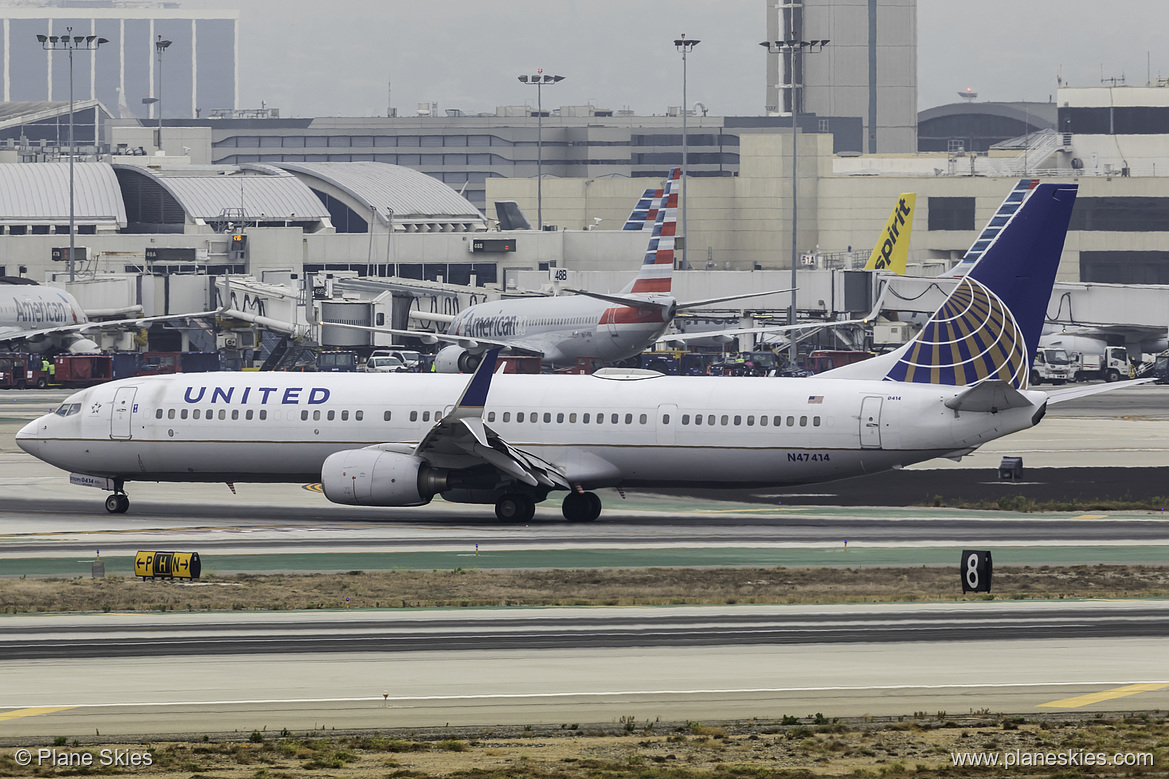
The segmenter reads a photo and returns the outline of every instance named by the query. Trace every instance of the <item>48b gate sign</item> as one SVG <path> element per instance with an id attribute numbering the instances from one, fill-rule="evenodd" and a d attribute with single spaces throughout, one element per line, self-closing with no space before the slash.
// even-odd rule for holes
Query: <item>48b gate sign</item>
<path id="1" fill-rule="evenodd" d="M 963 593 L 976 592 L 990 592 L 992 579 L 992 560 L 990 551 L 964 550 L 961 554 L 960 574 L 961 576 Z"/>

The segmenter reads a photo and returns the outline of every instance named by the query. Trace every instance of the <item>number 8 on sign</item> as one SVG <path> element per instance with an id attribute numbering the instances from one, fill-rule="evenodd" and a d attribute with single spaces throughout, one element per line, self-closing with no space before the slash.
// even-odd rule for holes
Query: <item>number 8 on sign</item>
<path id="1" fill-rule="evenodd" d="M 961 554 L 961 566 L 960 570 L 963 593 L 974 592 L 991 592 L 992 564 L 990 551 L 964 550 Z"/>

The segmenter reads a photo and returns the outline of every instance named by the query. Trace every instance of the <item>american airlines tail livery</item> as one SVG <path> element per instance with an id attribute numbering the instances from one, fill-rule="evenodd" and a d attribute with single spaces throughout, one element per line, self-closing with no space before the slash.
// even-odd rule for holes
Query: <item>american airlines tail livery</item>
<path id="1" fill-rule="evenodd" d="M 73 474 L 72 481 L 108 489 L 107 511 L 124 512 L 129 505 L 124 486 L 134 480 L 169 482 L 321 482 L 329 501 L 362 506 L 421 506 L 437 495 L 448 501 L 493 504 L 500 520 L 529 520 L 537 504 L 560 492 L 564 517 L 572 522 L 594 520 L 602 510 L 597 487 L 754 487 L 804 484 L 872 473 L 937 457 L 966 455 L 986 442 L 1035 425 L 1058 395 L 1028 389 L 1029 365 L 1036 348 L 1076 193 L 1075 185 L 1042 184 L 1010 218 L 916 339 L 886 355 L 808 378 L 671 377 L 634 371 L 605 371 L 592 376 L 492 375 L 497 351 L 491 350 L 471 379 L 454 374 L 292 374 L 220 373 L 127 379 L 90 388 L 70 396 L 56 411 L 30 423 L 16 436 L 21 449 Z"/>

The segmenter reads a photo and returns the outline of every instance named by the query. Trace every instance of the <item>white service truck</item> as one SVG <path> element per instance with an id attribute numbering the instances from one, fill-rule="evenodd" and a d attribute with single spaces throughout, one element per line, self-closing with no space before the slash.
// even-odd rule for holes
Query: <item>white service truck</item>
<path id="1" fill-rule="evenodd" d="M 1128 353 L 1126 347 L 1106 347 L 1103 353 L 1087 354 L 1072 354 L 1072 381 L 1104 380 L 1109 383 L 1132 377 L 1132 372 L 1128 358 Z"/>
<path id="2" fill-rule="evenodd" d="M 1072 362 L 1067 352 L 1060 348 L 1038 348 L 1036 352 L 1031 372 L 1031 386 L 1037 386 L 1047 382 L 1055 384 L 1063 384 L 1071 380 L 1072 372 Z"/>

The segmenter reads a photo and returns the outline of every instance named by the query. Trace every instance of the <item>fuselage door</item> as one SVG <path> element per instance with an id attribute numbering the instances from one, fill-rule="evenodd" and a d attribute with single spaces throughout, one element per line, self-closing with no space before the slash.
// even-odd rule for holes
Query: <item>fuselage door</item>
<path id="1" fill-rule="evenodd" d="M 860 442 L 862 448 L 881 448 L 881 437 L 880 433 L 882 398 L 878 396 L 863 397 L 860 416 Z"/>
<path id="2" fill-rule="evenodd" d="M 122 387 L 116 391 L 112 405 L 111 428 L 111 438 L 118 439 L 130 439 L 132 435 L 131 425 L 134 408 L 134 400 L 137 387 Z"/>

